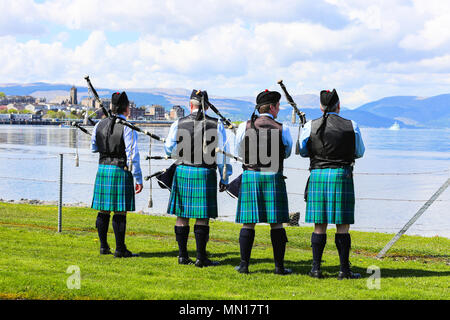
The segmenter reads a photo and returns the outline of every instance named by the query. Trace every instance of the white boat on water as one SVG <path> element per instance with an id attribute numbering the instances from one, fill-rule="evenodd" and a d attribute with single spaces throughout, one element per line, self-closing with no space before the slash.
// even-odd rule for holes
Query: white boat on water
<path id="1" fill-rule="evenodd" d="M 399 130 L 400 128 L 400 126 L 396 120 L 395 123 L 388 129 L 391 130 Z"/>

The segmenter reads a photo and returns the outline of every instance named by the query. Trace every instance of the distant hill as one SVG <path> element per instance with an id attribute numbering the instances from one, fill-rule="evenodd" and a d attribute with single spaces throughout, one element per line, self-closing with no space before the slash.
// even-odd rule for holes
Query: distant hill
<path id="1" fill-rule="evenodd" d="M 450 127 L 450 94 L 444 94 L 426 98 L 411 96 L 399 96 L 387 97 L 361 106 L 357 110 L 369 112 L 376 115 L 396 120 L 405 124 L 417 127 Z"/>
<path id="2" fill-rule="evenodd" d="M 397 122 L 403 127 L 412 128 L 437 128 L 450 127 L 450 93 L 432 97 L 424 98 L 412 96 L 394 96 L 367 103 L 355 109 L 341 109 L 341 115 L 345 118 L 352 119 L 363 127 L 375 127 L 386 128 Z M 135 89 L 126 89 L 129 97 L 137 106 L 159 104 L 169 109 L 174 105 L 181 105 L 188 111 L 188 103 L 191 90 L 180 88 L 167 89 L 163 88 Z M 49 101 L 58 96 L 68 96 L 72 85 L 62 84 L 51 84 L 39 82 L 28 84 L 0 84 L 0 91 L 8 95 L 30 95 L 38 97 L 46 97 Z M 235 121 L 248 119 L 255 106 L 255 97 L 246 96 L 240 97 L 223 97 L 210 95 L 210 100 L 221 112 L 225 116 Z M 319 108 L 319 96 L 310 94 L 292 96 L 296 103 L 306 114 L 308 120 L 317 118 L 321 116 L 321 112 Z M 281 103 L 281 110 L 278 117 L 278 121 L 290 122 L 292 109 L 283 96 Z M 96 88 L 101 97 L 110 97 L 112 93 L 123 89 Z M 88 95 L 88 87 L 77 87 L 79 100 Z"/>

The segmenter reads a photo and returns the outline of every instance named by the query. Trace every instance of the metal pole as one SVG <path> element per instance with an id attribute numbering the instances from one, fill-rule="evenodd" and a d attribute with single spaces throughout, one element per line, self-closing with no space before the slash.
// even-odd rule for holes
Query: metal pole
<path id="1" fill-rule="evenodd" d="M 59 192 L 58 211 L 58 232 L 60 233 L 62 229 L 62 198 L 63 178 L 63 154 L 60 154 L 60 166 L 59 185 Z"/>
<path id="2" fill-rule="evenodd" d="M 149 197 L 149 200 L 148 207 L 151 208 L 153 207 L 152 190 L 152 180 L 150 179 Z M 152 139 L 149 139 L 149 151 L 148 155 L 149 161 L 149 175 L 151 175 L 151 153 L 152 143 Z"/>
<path id="3" fill-rule="evenodd" d="M 430 206 L 446 189 L 450 184 L 450 177 L 432 196 L 419 210 L 405 225 L 391 240 L 378 254 L 377 257 L 379 259 L 383 258 L 386 253 L 399 239 L 409 228 Z"/>

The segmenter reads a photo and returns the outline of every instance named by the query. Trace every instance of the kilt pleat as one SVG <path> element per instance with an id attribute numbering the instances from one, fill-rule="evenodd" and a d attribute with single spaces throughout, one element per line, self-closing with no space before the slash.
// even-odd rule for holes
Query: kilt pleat
<path id="1" fill-rule="evenodd" d="M 350 168 L 328 168 L 326 169 L 317 169 L 311 170 L 308 188 L 308 195 L 306 209 L 305 222 L 310 223 L 348 224 L 354 224 L 354 215 L 355 201 L 354 186 L 352 172 Z"/>
<path id="2" fill-rule="evenodd" d="M 135 211 L 135 202 L 134 181 L 131 173 L 117 166 L 111 165 L 104 165 L 100 164 L 97 172 L 92 203 L 91 208 L 98 210 L 119 212 L 130 211 Z"/>
<path id="3" fill-rule="evenodd" d="M 167 211 L 168 214 L 173 214 L 179 217 L 188 218 L 197 218 L 201 219 L 208 218 L 215 218 L 218 216 L 217 201 L 217 177 L 215 169 L 178 165 L 175 172 Z"/>
<path id="4" fill-rule="evenodd" d="M 242 176 L 242 181 L 239 194 L 236 217 L 235 222 L 240 223 L 285 223 L 289 221 L 289 217 L 288 202 L 285 182 L 282 173 L 261 172 L 245 170 Z"/>

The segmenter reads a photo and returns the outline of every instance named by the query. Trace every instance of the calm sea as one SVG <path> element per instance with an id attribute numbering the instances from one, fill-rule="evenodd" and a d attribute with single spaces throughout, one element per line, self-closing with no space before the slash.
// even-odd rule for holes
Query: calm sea
<path id="1" fill-rule="evenodd" d="M 397 130 L 361 128 L 366 147 L 365 157 L 356 161 L 354 176 L 356 195 L 356 223 L 351 229 L 395 233 L 406 223 L 450 176 L 450 130 L 417 130 L 403 129 Z M 97 166 L 98 154 L 92 154 L 89 149 L 89 136 L 73 129 L 48 126 L 20 126 L 0 125 L 0 198 L 9 200 L 32 199 L 54 201 L 58 200 L 59 153 L 64 153 L 64 180 L 63 199 L 65 203 L 76 203 L 81 202 L 90 205 Z M 408 234 L 450 237 L 450 187 L 431 206 L 408 232 Z M 300 222 L 304 225 L 305 204 L 303 200 L 304 187 L 308 177 L 309 160 L 293 154 L 285 163 L 290 212 L 299 211 L 301 215 Z M 159 189 L 156 183 L 153 183 L 153 208 L 148 208 L 149 196 L 149 182 L 144 182 L 144 191 L 136 197 L 138 211 L 157 213 L 165 212 L 169 195 L 168 191 Z M 234 221 L 237 201 L 224 193 L 219 193 L 219 219 Z M 148 161 L 143 161 L 149 149 L 149 138 L 140 134 L 139 143 L 142 170 L 145 176 L 149 173 Z M 152 173 L 170 166 L 170 161 L 152 161 Z M 163 155 L 162 144 L 154 140 L 152 144 L 152 155 Z M 152 128 L 153 132 L 166 137 L 169 128 Z M 240 167 L 237 163 L 233 165 L 233 178 L 242 172 Z M 79 167 L 75 167 L 75 154 L 77 147 L 80 159 Z M 292 137 L 297 137 L 297 128 L 291 128 Z"/>

